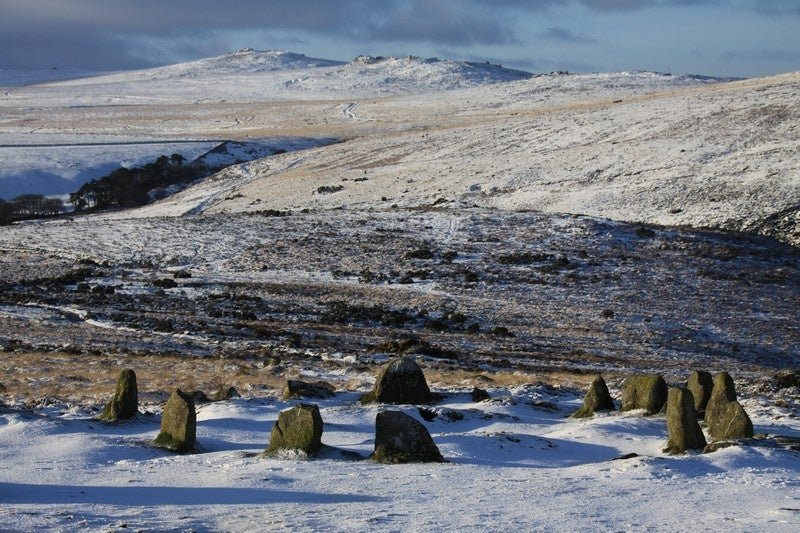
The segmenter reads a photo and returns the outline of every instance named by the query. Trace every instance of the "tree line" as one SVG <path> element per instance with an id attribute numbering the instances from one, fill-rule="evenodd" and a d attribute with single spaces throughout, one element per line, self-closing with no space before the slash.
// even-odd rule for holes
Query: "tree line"
<path id="1" fill-rule="evenodd" d="M 75 213 L 98 211 L 119 208 L 130 208 L 142 206 L 164 197 L 168 188 L 178 185 L 184 185 L 209 175 L 216 170 L 201 163 L 184 164 L 185 158 L 178 153 L 170 156 L 162 155 L 152 162 L 139 167 L 131 168 L 120 167 L 107 175 L 87 182 L 68 196 Z M 62 200 L 57 198 L 48 198 L 40 194 L 24 194 L 8 201 L 0 199 L 0 225 L 20 220 L 59 215 L 67 210 Z"/>
<path id="2" fill-rule="evenodd" d="M 75 192 L 69 195 L 69 200 L 76 212 L 97 211 L 118 208 L 129 208 L 142 206 L 159 199 L 158 191 L 175 185 L 188 183 L 209 175 L 211 169 L 201 164 L 184 165 L 185 158 L 178 153 L 171 156 L 160 155 L 156 160 L 141 167 L 129 168 L 122 167 L 112 171 L 109 175 L 87 182 Z"/>
<path id="3" fill-rule="evenodd" d="M 24 194 L 7 201 L 0 198 L 0 225 L 5 224 L 9 224 L 14 221 L 40 217 L 53 216 L 63 213 L 66 209 L 62 200 L 58 198 L 48 198 L 40 194 Z"/>

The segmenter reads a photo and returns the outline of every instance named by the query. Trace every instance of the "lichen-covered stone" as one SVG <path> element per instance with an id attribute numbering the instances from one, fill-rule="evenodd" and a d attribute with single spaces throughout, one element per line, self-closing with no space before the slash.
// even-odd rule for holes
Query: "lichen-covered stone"
<path id="1" fill-rule="evenodd" d="M 432 396 L 422 371 L 418 364 L 408 357 L 402 357 L 391 360 L 381 371 L 371 392 L 362 397 L 361 403 L 421 404 L 432 400 Z"/>
<path id="2" fill-rule="evenodd" d="M 106 405 L 104 410 L 98 419 L 111 422 L 133 418 L 138 412 L 138 393 L 136 375 L 134 371 L 130 369 L 125 369 L 119 375 L 116 384 L 115 392 L 112 400 Z"/>
<path id="3" fill-rule="evenodd" d="M 611 411 L 615 409 L 615 405 L 607 386 L 602 376 L 598 375 L 592 382 L 584 399 L 582 407 L 578 411 L 572 415 L 575 418 L 584 418 L 592 416 L 596 411 Z"/>
<path id="4" fill-rule="evenodd" d="M 673 454 L 684 453 L 688 450 L 703 450 L 707 443 L 704 435 L 697 421 L 697 417 L 693 395 L 688 389 L 680 388 L 669 388 L 666 410 L 666 418 L 668 434 L 668 441 L 664 451 Z"/>
<path id="5" fill-rule="evenodd" d="M 636 409 L 644 409 L 647 415 L 651 415 L 659 413 L 665 405 L 667 400 L 668 388 L 666 383 L 661 375 L 651 374 L 638 374 L 627 377 L 623 385 L 622 398 L 622 405 L 621 410 L 626 411 Z"/>
<path id="6" fill-rule="evenodd" d="M 704 419 L 706 424 L 710 427 L 714 420 L 719 419 L 727 404 L 737 400 L 734 383 L 730 375 L 726 372 L 720 372 L 715 375 L 713 379 L 713 389 L 705 410 Z"/>
<path id="7" fill-rule="evenodd" d="M 324 381 L 319 381 L 312 383 L 299 380 L 287 380 L 282 392 L 284 400 L 299 398 L 305 398 L 324 399 L 329 398 L 335 395 L 335 389 L 331 384 Z"/>
<path id="8" fill-rule="evenodd" d="M 391 463 L 432 462 L 444 462 L 442 455 L 426 428 L 419 421 L 400 411 L 382 411 L 376 415 L 376 426 L 375 449 L 370 458 L 378 462 Z"/>
<path id="9" fill-rule="evenodd" d="M 754 431 L 751 419 L 738 401 L 732 401 L 725 404 L 721 407 L 716 407 L 713 416 L 708 420 L 707 424 L 708 430 L 712 440 L 717 441 L 750 438 L 754 436 Z"/>
<path id="10" fill-rule="evenodd" d="M 323 423 L 318 406 L 311 404 L 298 404 L 291 409 L 281 412 L 272 429 L 269 445 L 265 453 L 269 455 L 284 450 L 300 450 L 309 455 L 317 454 L 321 447 L 321 438 L 323 431 Z"/>
<path id="11" fill-rule="evenodd" d="M 711 374 L 706 371 L 694 371 L 689 377 L 687 384 L 687 389 L 691 392 L 694 399 L 694 406 L 696 413 L 700 416 L 704 415 L 705 410 L 713 390 L 713 379 Z"/>
<path id="12" fill-rule="evenodd" d="M 176 389 L 172 394 L 166 404 L 162 415 L 161 430 L 155 441 L 156 445 L 178 452 L 187 452 L 194 448 L 196 441 L 196 415 L 194 398 L 192 394 Z"/>

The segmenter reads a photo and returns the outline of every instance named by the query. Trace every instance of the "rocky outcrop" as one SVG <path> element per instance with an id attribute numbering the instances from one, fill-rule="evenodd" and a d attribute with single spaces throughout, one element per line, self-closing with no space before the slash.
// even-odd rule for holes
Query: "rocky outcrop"
<path id="1" fill-rule="evenodd" d="M 318 406 L 311 404 L 298 404 L 292 408 L 280 413 L 277 420 L 273 426 L 268 447 L 264 454 L 272 455 L 280 451 L 301 451 L 309 455 L 317 454 L 322 446 L 321 439 L 323 431 L 323 423 Z"/>
<path id="2" fill-rule="evenodd" d="M 391 463 L 432 462 L 444 462 L 444 459 L 426 428 L 419 421 L 400 411 L 382 411 L 377 414 L 376 423 L 375 449 L 370 458 L 378 462 Z"/>
<path id="3" fill-rule="evenodd" d="M 155 441 L 156 445 L 177 452 L 186 452 L 192 450 L 196 443 L 196 417 L 194 396 L 177 389 L 172 393 L 163 410 L 160 433 Z"/>
<path id="4" fill-rule="evenodd" d="M 382 369 L 377 378 L 373 390 L 362 397 L 361 402 L 366 403 L 417 404 L 430 402 L 433 398 L 423 373 L 418 364 L 408 357 L 401 357 L 392 360 Z"/>
<path id="5" fill-rule="evenodd" d="M 666 410 L 666 418 L 668 434 L 668 441 L 664 451 L 673 454 L 680 454 L 690 450 L 703 450 L 707 443 L 704 435 L 698 423 L 695 408 L 695 402 L 692 392 L 683 388 L 669 388 Z"/>
<path id="6" fill-rule="evenodd" d="M 667 400 L 668 388 L 666 383 L 661 375 L 651 374 L 640 374 L 630 376 L 626 379 L 623 385 L 621 410 L 625 411 L 637 409 L 644 409 L 647 415 L 651 415 L 659 413 L 665 405 Z"/>
<path id="7" fill-rule="evenodd" d="M 100 420 L 112 422 L 133 418 L 138 412 L 138 392 L 136 376 L 135 372 L 130 369 L 124 369 L 119 375 L 116 384 L 115 392 L 113 398 L 105 407 L 104 411 L 99 417 Z"/>
<path id="8" fill-rule="evenodd" d="M 571 416 L 575 418 L 584 418 L 592 416 L 596 411 L 611 411 L 615 409 L 615 405 L 607 386 L 602 376 L 598 375 L 592 382 L 584 399 L 582 407 Z"/>

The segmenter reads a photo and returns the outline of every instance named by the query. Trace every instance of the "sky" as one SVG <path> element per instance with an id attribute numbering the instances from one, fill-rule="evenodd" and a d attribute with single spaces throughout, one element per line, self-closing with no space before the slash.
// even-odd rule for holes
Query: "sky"
<path id="1" fill-rule="evenodd" d="M 0 0 L 0 68 L 117 70 L 155 66 L 208 57 L 243 48 L 287 50 L 325 59 L 349 60 L 360 54 L 433 57 L 490 62 L 534 72 L 565 70 L 572 72 L 638 70 L 722 76 L 751 77 L 800 70 L 800 0 L 227 0 Z"/>

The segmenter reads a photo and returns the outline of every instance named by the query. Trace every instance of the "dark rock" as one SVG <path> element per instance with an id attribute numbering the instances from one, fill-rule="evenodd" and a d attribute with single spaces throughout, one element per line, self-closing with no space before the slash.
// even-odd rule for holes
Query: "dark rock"
<path id="1" fill-rule="evenodd" d="M 668 434 L 668 442 L 663 451 L 673 454 L 679 454 L 684 453 L 688 450 L 702 450 L 707 444 L 705 437 L 697 421 L 697 414 L 695 410 L 695 401 L 692 394 L 688 389 L 680 388 L 669 388 L 666 412 L 666 418 Z"/>
<path id="2" fill-rule="evenodd" d="M 324 381 L 319 381 L 312 383 L 296 380 L 287 380 L 282 395 L 284 400 L 299 398 L 304 398 L 325 399 L 335 396 L 335 389 L 331 384 Z"/>
<path id="3" fill-rule="evenodd" d="M 433 398 L 422 371 L 418 364 L 408 357 L 401 357 L 392 360 L 382 369 L 377 378 L 373 390 L 362 397 L 361 403 L 369 403 L 417 404 L 430 402 Z"/>
<path id="4" fill-rule="evenodd" d="M 316 454 L 321 448 L 321 438 L 323 431 L 323 423 L 318 406 L 311 404 L 298 404 L 292 408 L 280 413 L 277 420 L 273 426 L 268 447 L 265 454 L 271 455 L 282 450 L 298 450 L 310 455 Z"/>
<path id="5" fill-rule="evenodd" d="M 375 449 L 370 458 L 376 461 L 386 463 L 435 462 L 445 462 L 441 454 L 426 428 L 417 420 L 402 412 L 396 411 L 382 411 L 377 414 L 376 423 Z"/>
<path id="6" fill-rule="evenodd" d="M 687 385 L 687 389 L 692 393 L 694 400 L 694 405 L 696 413 L 700 416 L 704 415 L 705 411 L 713 389 L 713 379 L 711 373 L 704 371 L 693 371 L 688 380 Z"/>
<path id="7" fill-rule="evenodd" d="M 634 458 L 639 457 L 639 454 L 635 453 L 636 452 L 633 452 L 625 454 L 612 458 L 611 461 L 625 460 Z"/>
<path id="8" fill-rule="evenodd" d="M 800 370 L 796 369 L 786 369 L 775 373 L 773 377 L 773 381 L 779 389 L 795 387 L 800 387 Z"/>
<path id="9" fill-rule="evenodd" d="M 476 387 L 474 387 L 470 394 L 473 402 L 480 402 L 485 401 L 490 399 L 490 395 L 486 390 Z"/>
<path id="10" fill-rule="evenodd" d="M 653 415 L 659 413 L 665 405 L 667 400 L 668 388 L 666 383 L 661 375 L 651 374 L 640 374 L 630 376 L 626 379 L 623 385 L 621 410 L 626 411 L 636 409 L 644 409 L 647 415 Z"/>
<path id="11" fill-rule="evenodd" d="M 582 407 L 571 416 L 575 418 L 583 418 L 592 416 L 596 411 L 612 411 L 616 408 L 607 386 L 602 376 L 598 375 L 592 382 L 584 399 Z"/>
<path id="12" fill-rule="evenodd" d="M 714 441 L 707 444 L 703 450 L 703 453 L 712 453 L 718 451 L 718 450 L 740 445 L 741 443 L 737 441 L 732 441 Z"/>
<path id="13" fill-rule="evenodd" d="M 130 369 L 125 369 L 119 374 L 113 399 L 106 405 L 104 410 L 98 419 L 111 422 L 133 418 L 138 412 L 138 392 L 135 372 Z"/>
<path id="14" fill-rule="evenodd" d="M 749 438 L 753 437 L 754 433 L 752 422 L 742 406 L 738 401 L 727 402 L 723 407 L 716 408 L 713 415 L 707 422 L 707 426 L 712 440 L 717 441 Z"/>
<path id="15" fill-rule="evenodd" d="M 163 289 L 174 288 L 178 286 L 177 282 L 171 278 L 163 278 L 152 281 L 154 286 Z"/>
<path id="16" fill-rule="evenodd" d="M 235 387 L 231 386 L 222 386 L 210 397 L 211 401 L 222 401 L 229 400 L 233 398 L 240 397 L 240 395 Z"/>
<path id="17" fill-rule="evenodd" d="M 718 419 L 726 404 L 737 400 L 734 383 L 730 375 L 726 372 L 720 372 L 715 375 L 713 379 L 713 386 L 711 396 L 706 406 L 704 417 L 705 423 L 709 426 L 712 424 L 711 420 Z"/>
<path id="18" fill-rule="evenodd" d="M 194 448 L 196 441 L 196 418 L 194 396 L 177 389 L 172 394 L 166 404 L 162 415 L 161 430 L 155 441 L 155 445 L 167 448 L 176 452 L 187 452 Z"/>
<path id="19" fill-rule="evenodd" d="M 199 390 L 194 390 L 189 393 L 192 397 L 196 403 L 207 403 L 211 401 L 209 397 L 203 391 Z"/>
<path id="20" fill-rule="evenodd" d="M 412 337 L 396 339 L 387 341 L 372 347 L 372 351 L 376 353 L 392 353 L 405 355 L 410 354 L 417 354 L 440 358 L 454 358 L 458 355 L 451 351 L 440 348 L 423 339 Z"/>

